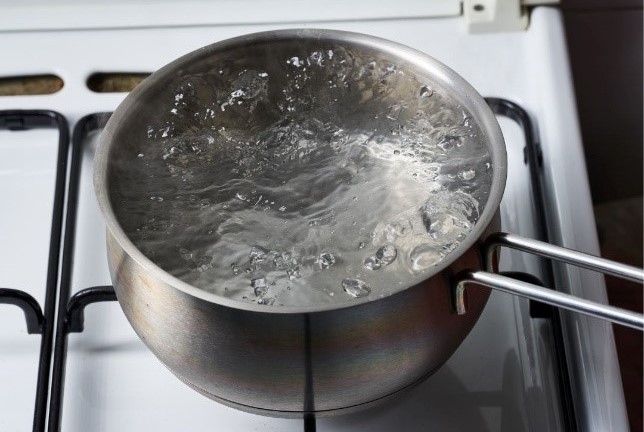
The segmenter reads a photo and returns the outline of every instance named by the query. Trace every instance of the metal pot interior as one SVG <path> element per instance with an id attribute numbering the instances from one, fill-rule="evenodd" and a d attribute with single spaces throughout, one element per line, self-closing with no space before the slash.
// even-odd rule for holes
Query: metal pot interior
<path id="1" fill-rule="evenodd" d="M 177 257 L 177 246 L 164 248 L 164 240 L 172 236 L 172 223 L 157 221 L 144 229 L 159 231 L 162 242 L 143 252 L 132 239 L 140 234 L 141 212 L 128 204 L 128 194 L 135 193 L 132 185 L 149 185 L 150 206 L 164 205 L 157 200 L 164 193 L 173 193 L 178 178 L 196 182 L 195 189 L 209 188 L 192 177 L 195 169 L 209 182 L 222 182 L 233 176 L 241 180 L 274 162 L 255 157 L 275 144 L 283 128 L 302 127 L 297 142 L 281 155 L 285 159 L 302 158 L 304 166 L 326 156 L 324 150 L 308 151 L 302 144 L 308 133 L 325 134 L 330 146 L 342 147 L 342 135 L 362 135 L 367 140 L 382 135 L 391 140 L 419 139 L 425 136 L 467 146 L 471 139 L 488 150 L 491 168 L 488 174 L 489 190 L 476 196 L 479 203 L 479 217 L 473 229 L 443 260 L 401 282 L 395 274 L 382 273 L 378 276 L 391 287 L 387 295 L 403 290 L 437 274 L 473 245 L 492 219 L 502 196 L 506 173 L 505 149 L 500 129 L 492 113 L 478 93 L 456 73 L 427 55 L 397 44 L 365 35 L 335 31 L 306 29 L 259 33 L 216 43 L 189 54 L 164 67 L 147 79 L 129 95 L 114 114 L 104 131 L 95 166 L 95 182 L 98 199 L 109 229 L 121 247 L 148 271 L 171 285 L 198 297 L 237 308 L 267 312 L 304 312 L 349 306 L 376 299 L 372 297 L 349 298 L 343 303 L 286 306 L 249 304 L 230 300 L 223 295 L 199 288 L 168 273 L 164 264 Z M 145 163 L 133 170 L 131 161 L 148 158 L 160 161 L 174 157 L 166 175 L 150 180 Z M 437 125 L 458 125 L 468 121 L 474 137 L 451 136 L 442 129 L 442 137 L 431 136 Z M 183 164 L 182 154 L 202 151 L 197 166 Z M 310 189 L 310 205 L 327 192 L 323 189 Z M 416 115 L 433 112 L 440 114 L 426 116 L 427 124 L 413 120 Z M 285 114 L 297 119 L 298 125 L 282 124 Z M 383 199 L 366 189 L 365 200 Z M 404 130 L 411 122 L 416 126 L 414 131 Z M 351 159 L 351 150 L 340 149 Z M 449 176 L 449 162 L 442 168 Z"/>

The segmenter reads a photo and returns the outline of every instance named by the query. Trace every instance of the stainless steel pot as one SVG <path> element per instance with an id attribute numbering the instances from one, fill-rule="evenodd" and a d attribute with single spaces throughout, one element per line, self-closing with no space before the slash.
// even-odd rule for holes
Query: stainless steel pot
<path id="1" fill-rule="evenodd" d="M 643 316 L 589 302 L 492 273 L 493 250 L 500 244 L 642 281 L 642 271 L 593 257 L 509 235 L 493 234 L 501 228 L 498 210 L 506 180 L 506 154 L 502 135 L 494 115 L 477 92 L 456 73 L 424 54 L 394 43 L 361 34 L 315 30 L 289 30 L 254 34 L 217 43 L 187 55 L 156 72 L 130 94 L 114 113 L 103 133 L 95 164 L 95 190 L 107 225 L 109 267 L 119 303 L 136 332 L 157 357 L 181 380 L 206 396 L 243 410 L 277 416 L 301 416 L 303 412 L 336 414 L 362 408 L 388 398 L 426 379 L 450 357 L 477 321 L 490 295 L 487 286 L 641 328 Z M 402 289 L 387 297 L 371 301 L 363 298 L 342 306 L 289 307 L 243 304 L 190 286 L 159 268 L 134 246 L 117 220 L 109 193 L 114 181 L 111 163 L 116 152 L 124 152 L 139 138 L 146 119 L 153 117 L 158 105 L 155 95 L 175 77 L 210 67 L 221 57 L 236 58 L 248 63 L 265 62 L 264 67 L 275 67 L 269 73 L 279 73 L 279 59 L 297 50 L 329 46 L 350 48 L 356 55 L 385 60 L 434 83 L 467 109 L 479 127 L 491 154 L 493 170 L 492 190 L 476 227 L 448 258 L 439 263 L 424 282 Z M 465 302 L 465 284 L 478 286 L 469 291 Z"/>

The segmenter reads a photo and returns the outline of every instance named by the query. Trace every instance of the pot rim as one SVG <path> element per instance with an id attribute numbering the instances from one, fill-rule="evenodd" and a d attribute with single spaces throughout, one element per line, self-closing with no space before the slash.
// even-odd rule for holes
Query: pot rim
<path id="1" fill-rule="evenodd" d="M 394 290 L 386 296 L 375 299 L 367 297 L 350 299 L 346 302 L 309 306 L 293 306 L 263 305 L 231 299 L 193 286 L 166 272 L 147 257 L 133 244 L 117 220 L 109 198 L 107 170 L 114 137 L 122 120 L 132 115 L 139 96 L 159 85 L 184 66 L 205 57 L 243 45 L 298 38 L 310 39 L 364 47 L 387 53 L 428 72 L 447 89 L 453 90 L 452 96 L 471 112 L 488 142 L 493 170 L 490 194 L 478 221 L 465 239 L 444 259 L 437 265 L 421 273 L 424 282 L 448 267 L 476 243 L 493 220 L 501 201 L 505 187 L 507 172 L 507 156 L 503 135 L 495 116 L 481 95 L 464 79 L 454 71 L 427 54 L 398 43 L 365 34 L 335 30 L 319 29 L 288 29 L 254 33 L 220 41 L 193 51 L 173 61 L 155 72 L 134 89 L 115 110 L 102 133 L 94 164 L 94 187 L 99 206 L 104 218 L 108 232 L 123 250 L 146 272 L 164 283 L 189 295 L 209 302 L 236 309 L 256 312 L 296 314 L 328 311 L 352 307 L 381 300 L 422 283 L 417 280 Z"/>

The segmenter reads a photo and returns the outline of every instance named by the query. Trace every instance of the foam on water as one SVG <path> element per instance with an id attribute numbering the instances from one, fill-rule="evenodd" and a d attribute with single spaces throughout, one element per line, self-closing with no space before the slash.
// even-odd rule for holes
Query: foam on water
<path id="1" fill-rule="evenodd" d="M 269 305 L 300 306 L 350 302 L 359 297 L 379 298 L 412 283 L 452 252 L 476 223 L 489 193 L 493 167 L 479 130 L 469 113 L 442 92 L 439 86 L 385 61 L 368 58 L 338 47 L 320 49 L 279 58 L 280 71 L 249 68 L 224 62 L 206 71 L 177 78 L 176 86 L 168 89 L 166 110 L 151 124 L 144 125 L 140 141 L 131 143 L 132 149 L 116 160 L 111 196 L 120 223 L 135 245 L 160 267 L 193 286 L 241 301 Z"/>

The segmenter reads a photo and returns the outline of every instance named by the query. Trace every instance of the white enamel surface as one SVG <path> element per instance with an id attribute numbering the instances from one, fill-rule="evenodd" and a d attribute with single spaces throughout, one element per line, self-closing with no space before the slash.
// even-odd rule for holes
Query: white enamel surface
<path id="1" fill-rule="evenodd" d="M 0 64 L 0 76 L 40 73 L 57 73 L 66 81 L 63 91 L 50 96 L 0 97 L 0 108 L 46 108 L 60 111 L 73 123 L 87 113 L 113 110 L 125 95 L 92 93 L 85 88 L 85 79 L 95 71 L 150 72 L 175 58 L 201 46 L 236 35 L 276 28 L 310 26 L 356 31 L 380 36 L 420 49 L 453 68 L 483 94 L 518 101 L 537 121 L 546 163 L 550 220 L 557 243 L 596 253 L 597 245 L 559 11 L 542 7 L 533 11 L 528 32 L 469 35 L 461 18 L 362 21 L 308 24 L 227 26 L 33 32 L 0 32 L 0 42 L 5 47 Z M 366 413 L 319 421 L 318 430 L 441 430 L 558 430 L 560 423 L 547 323 L 527 318 L 527 302 L 495 293 L 477 326 L 444 368 L 401 400 Z M 117 304 L 97 304 L 88 308 L 85 333 L 70 335 L 62 431 L 215 430 L 238 431 L 302 430 L 302 421 L 272 419 L 241 413 L 207 400 L 176 380 L 144 347 L 127 323 Z M 583 354 L 575 357 L 579 392 L 587 406 L 582 410 L 588 430 L 622 430 L 627 427 L 611 328 L 588 318 L 571 320 L 581 335 L 568 341 Z M 30 428 L 39 337 L 25 334 L 21 313 L 10 306 L 0 306 L 0 366 L 9 362 L 11 372 L 0 371 L 0 396 L 0 430 L 26 430 Z M 84 154 L 73 285 L 74 291 L 91 286 L 109 284 L 104 245 L 104 227 L 91 190 L 91 150 Z M 506 229 L 528 236 L 533 234 L 526 167 L 522 164 L 522 138 L 513 122 L 501 121 L 510 156 L 508 187 L 502 209 Z M 8 217 L 0 213 L 0 253 L 12 257 L 15 243 L 33 244 L 33 253 L 46 259 L 53 177 L 33 186 L 33 196 L 43 207 L 29 207 L 11 220 L 22 221 L 35 214 L 46 223 L 44 229 L 7 229 Z M 49 160 L 53 168 L 56 142 L 53 137 L 50 151 L 29 151 L 21 157 L 29 162 L 0 162 L 0 168 L 22 166 L 13 179 L 0 182 L 0 201 L 4 213 L 8 205 L 2 188 Z M 38 285 L 45 275 L 29 259 L 0 273 L 0 286 L 17 283 Z M 571 291 L 601 299 L 605 294 L 602 280 L 572 271 L 560 274 L 571 284 Z M 515 270 L 534 269 L 535 261 L 521 255 L 505 253 L 504 264 Z M 107 13 L 117 15 L 119 5 Z"/>
<path id="2" fill-rule="evenodd" d="M 531 68 L 542 68 L 544 78 L 533 84 L 531 97 L 536 101 L 533 114 L 539 119 L 541 140 L 544 147 L 544 170 L 546 178 L 546 192 L 551 203 L 549 218 L 553 243 L 599 256 L 599 247 L 577 115 L 571 76 L 565 44 L 565 37 L 560 15 L 549 17 L 541 12 L 533 15 L 535 40 L 531 40 L 530 49 L 539 54 L 529 58 Z M 566 329 L 565 337 L 575 392 L 581 401 L 578 410 L 579 426 L 581 430 L 628 430 L 620 373 L 615 351 L 615 344 L 611 324 L 597 319 L 564 311 L 563 318 Z M 560 264 L 556 276 L 558 286 L 572 294 L 598 302 L 607 303 L 606 290 L 603 277 L 596 273 Z M 541 48 L 544 44 L 551 47 L 546 55 Z"/>
<path id="3" fill-rule="evenodd" d="M 337 21 L 456 16 L 461 13 L 461 0 L 405 0 L 404 5 L 386 0 L 325 0 L 281 0 L 267 5 L 267 0 L 191 0 L 182 2 L 179 11 L 176 3 L 171 0 L 62 0 L 54 3 L 44 0 L 0 0 L 0 6 L 11 5 L 4 10 L 4 19 L 0 21 L 0 31 L 60 29 L 151 27 L 258 24 L 264 23 L 325 22 Z"/>

